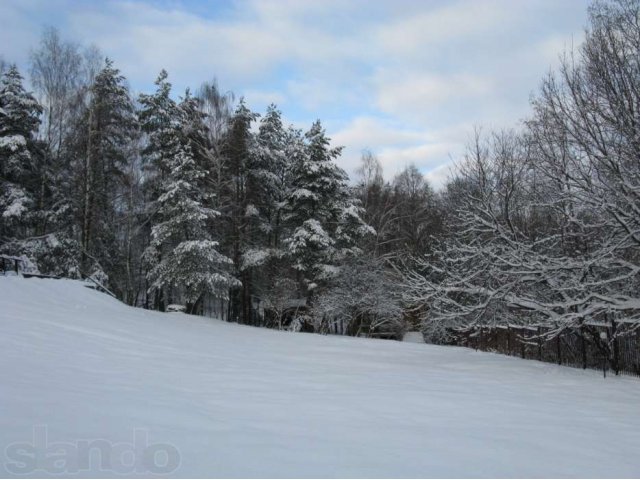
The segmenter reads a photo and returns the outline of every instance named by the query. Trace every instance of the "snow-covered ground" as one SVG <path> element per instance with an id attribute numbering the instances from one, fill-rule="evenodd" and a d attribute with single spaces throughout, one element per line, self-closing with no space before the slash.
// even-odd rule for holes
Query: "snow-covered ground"
<path id="1" fill-rule="evenodd" d="M 629 378 L 602 378 L 601 374 L 452 347 L 270 331 L 180 314 L 165 314 L 130 308 L 77 282 L 0 277 L 0 456 L 7 475 L 111 476 L 115 473 L 154 476 L 153 468 L 178 467 L 170 476 L 279 477 L 467 477 L 612 477 L 640 476 L 640 380 Z M 90 445 L 92 455 L 83 465 L 83 446 Z M 110 451 L 112 458 L 102 465 L 98 454 Z M 137 471 L 125 470 L 136 461 Z M 160 453 L 150 461 L 144 454 Z M 90 464 L 92 471 L 80 470 Z"/>

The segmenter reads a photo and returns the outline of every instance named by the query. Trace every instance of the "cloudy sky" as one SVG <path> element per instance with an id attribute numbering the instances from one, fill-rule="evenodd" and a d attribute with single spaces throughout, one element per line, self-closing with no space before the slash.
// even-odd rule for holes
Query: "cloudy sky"
<path id="1" fill-rule="evenodd" d="M 324 0 L 136 1 L 0 0 L 0 56 L 26 69 L 30 49 L 36 46 L 44 26 L 56 26 L 65 38 L 85 44 L 95 43 L 126 74 L 134 91 L 149 91 L 160 68 L 167 69 L 177 92 L 216 77 L 221 87 L 245 96 L 250 106 L 260 113 L 271 101 L 278 104 L 288 121 L 303 129 L 319 117 L 336 145 L 346 146 L 341 163 L 350 174 L 354 172 L 363 149 L 371 149 L 381 160 L 388 178 L 413 161 L 436 186 L 444 182 L 451 160 L 459 158 L 474 124 L 494 128 L 513 125 L 527 114 L 529 99 L 545 73 L 557 65 L 560 51 L 580 43 L 586 22 L 588 1 L 579 0 Z"/>

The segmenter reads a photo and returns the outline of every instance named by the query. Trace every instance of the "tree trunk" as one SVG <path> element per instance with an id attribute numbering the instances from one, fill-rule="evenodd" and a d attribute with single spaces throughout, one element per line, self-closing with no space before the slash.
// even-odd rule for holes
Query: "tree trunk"
<path id="1" fill-rule="evenodd" d="M 87 265 L 88 261 L 87 254 L 89 250 L 91 231 L 91 203 L 93 176 L 92 154 L 93 124 L 93 109 L 91 108 L 89 112 L 87 143 L 84 168 L 85 172 L 84 178 L 83 207 L 83 223 L 81 240 L 82 252 L 81 267 L 85 275 L 89 273 Z"/>

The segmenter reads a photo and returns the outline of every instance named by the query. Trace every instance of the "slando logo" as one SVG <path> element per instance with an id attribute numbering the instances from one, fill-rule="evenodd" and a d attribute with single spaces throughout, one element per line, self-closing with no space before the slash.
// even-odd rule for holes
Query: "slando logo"
<path id="1" fill-rule="evenodd" d="M 91 471 L 111 472 L 120 475 L 138 474 L 169 475 L 178 468 L 181 460 L 179 451 L 175 446 L 167 443 L 149 443 L 148 431 L 144 429 L 133 429 L 133 443 L 122 442 L 118 443 L 101 438 L 93 439 L 80 439 L 73 442 L 58 441 L 53 442 L 48 439 L 48 426 L 40 425 L 33 428 L 33 436 L 31 442 L 16 442 L 8 445 L 5 450 L 5 469 L 12 475 L 27 475 L 39 471 L 54 475 L 69 474 Z"/>

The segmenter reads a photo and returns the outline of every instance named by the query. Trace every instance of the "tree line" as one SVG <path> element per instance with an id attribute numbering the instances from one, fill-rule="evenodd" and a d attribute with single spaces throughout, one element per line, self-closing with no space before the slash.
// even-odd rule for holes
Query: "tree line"
<path id="1" fill-rule="evenodd" d="M 396 250 L 396 227 L 406 229 L 406 242 L 400 242 L 407 252 L 420 247 L 425 233 L 416 231 L 411 204 L 435 196 L 414 166 L 399 179 L 393 193 L 384 190 L 380 169 L 372 155 L 363 163 L 374 170 L 361 173 L 367 184 L 352 186 L 346 172 L 337 165 L 342 148 L 332 146 L 320 121 L 314 122 L 306 132 L 284 124 L 281 111 L 273 104 L 260 116 L 231 93 L 223 93 L 214 81 L 204 83 L 196 90 L 176 95 L 164 70 L 156 77 L 155 91 L 133 96 L 121 71 L 95 47 L 86 48 L 62 38 L 56 29 L 47 29 L 30 59 L 31 94 L 16 66 L 3 63 L 0 84 L 0 253 L 22 257 L 26 269 L 49 275 L 94 279 L 128 304 L 161 310 L 178 303 L 190 313 L 212 314 L 237 322 L 323 331 L 341 314 L 318 309 L 330 306 L 338 291 L 347 287 L 341 277 L 366 268 L 384 275 L 374 281 L 381 287 L 390 269 L 375 258 Z M 405 217 L 371 214 L 375 202 L 393 202 L 402 197 Z M 375 330 L 370 320 L 360 317 L 358 325 L 349 325 L 358 316 L 351 310 L 343 333 L 358 334 Z M 392 331 L 399 332 L 402 319 L 398 296 L 392 291 L 382 296 L 395 305 Z"/>
<path id="2" fill-rule="evenodd" d="M 304 131 L 284 125 L 282 113 L 274 104 L 260 115 L 212 81 L 179 95 L 173 93 L 167 72 L 158 74 L 154 92 L 133 96 L 119 70 L 95 48 L 84 49 L 48 29 L 31 56 L 30 75 L 35 94 L 27 93 L 18 69 L 5 63 L 0 88 L 0 253 L 23 256 L 44 274 L 93 278 L 129 304 L 162 310 L 178 303 L 194 314 L 210 314 L 241 323 L 332 333 L 400 338 L 405 330 L 421 328 L 430 341 L 445 342 L 455 329 L 486 325 L 544 325 L 548 336 L 613 320 L 634 322 L 640 319 L 639 275 L 640 269 L 640 0 L 595 1 L 590 9 L 584 44 L 561 55 L 561 67 L 544 78 L 532 98 L 529 118 L 510 129 L 492 132 L 476 129 L 465 156 L 458 161 L 443 189 L 436 192 L 413 164 L 388 181 L 376 156 L 365 151 L 353 180 L 338 165 L 342 148 L 333 146 L 319 120 Z"/>
<path id="3" fill-rule="evenodd" d="M 637 0 L 596 1 L 589 9 L 589 24 L 583 44 L 576 50 L 563 53 L 560 68 L 546 76 L 532 100 L 532 113 L 515 129 L 485 133 L 478 129 L 465 157 L 441 196 L 447 214 L 446 232 L 430 255 L 422 257 L 405 275 L 405 299 L 422 319 L 426 335 L 435 340 L 445 341 L 453 329 L 487 325 L 545 325 L 548 338 L 570 329 L 592 333 L 594 343 L 602 341 L 593 325 L 611 325 L 612 321 L 636 323 L 640 318 L 640 4 Z"/>

